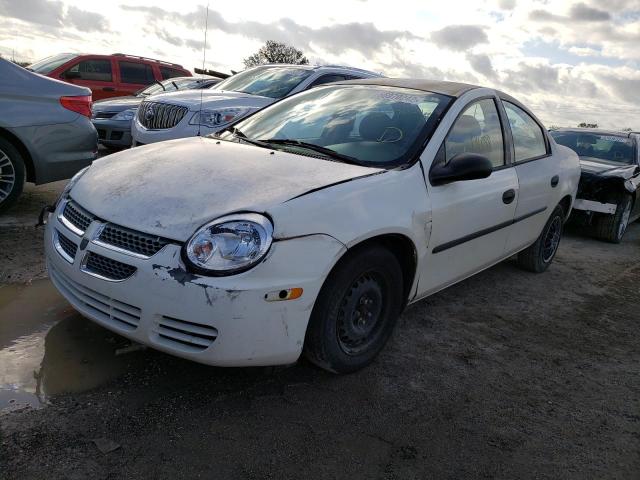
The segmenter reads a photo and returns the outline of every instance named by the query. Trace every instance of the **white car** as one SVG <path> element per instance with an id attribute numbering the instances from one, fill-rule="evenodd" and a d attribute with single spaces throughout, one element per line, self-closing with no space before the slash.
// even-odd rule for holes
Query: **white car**
<path id="1" fill-rule="evenodd" d="M 132 149 L 101 159 L 70 181 L 48 223 L 45 238 L 49 274 L 54 284 L 77 310 L 94 321 L 126 337 L 165 352 L 209 365 L 228 366 L 274 365 L 295 363 L 303 351 L 315 364 L 335 372 L 351 372 L 370 363 L 384 345 L 404 307 L 517 253 L 520 266 L 539 273 L 551 264 L 576 194 L 580 170 L 577 154 L 553 141 L 538 120 L 519 102 L 501 92 L 463 84 L 376 78 L 323 86 L 288 98 L 238 123 L 216 137 L 190 138 Z"/>
<path id="2" fill-rule="evenodd" d="M 212 134 L 238 120 L 287 96 L 327 83 L 354 79 L 380 77 L 376 73 L 350 67 L 334 66 L 315 66 L 278 64 L 254 67 L 234 75 L 221 82 L 211 89 L 194 92 L 176 92 L 157 95 L 141 104 L 132 126 L 133 146 L 143 145 L 173 139 Z"/>

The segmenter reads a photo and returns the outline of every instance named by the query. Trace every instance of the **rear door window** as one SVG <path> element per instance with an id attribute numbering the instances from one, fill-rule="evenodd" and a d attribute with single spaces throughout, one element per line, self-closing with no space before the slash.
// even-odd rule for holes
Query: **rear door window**
<path id="1" fill-rule="evenodd" d="M 66 76 L 74 76 L 71 78 L 78 78 L 82 80 L 112 82 L 112 72 L 111 61 L 106 59 L 90 59 L 79 62 L 67 70 L 64 74 Z"/>
<path id="2" fill-rule="evenodd" d="M 515 150 L 515 161 L 520 162 L 537 158 L 547 155 L 547 147 L 543 131 L 540 125 L 527 113 L 517 106 L 507 101 L 503 101 L 511 129 Z"/>
<path id="3" fill-rule="evenodd" d="M 121 83 L 130 83 L 134 84 L 147 85 L 154 82 L 155 80 L 151 66 L 147 64 L 135 62 L 119 61 Z"/>

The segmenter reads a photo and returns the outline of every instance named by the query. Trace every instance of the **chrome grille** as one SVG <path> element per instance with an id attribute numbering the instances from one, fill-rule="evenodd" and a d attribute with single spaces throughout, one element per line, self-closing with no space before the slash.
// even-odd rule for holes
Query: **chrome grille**
<path id="1" fill-rule="evenodd" d="M 94 218 L 91 214 L 87 212 L 76 204 L 74 201 L 69 200 L 65 206 L 63 213 L 63 217 L 79 230 L 84 233 L 93 220 Z"/>
<path id="2" fill-rule="evenodd" d="M 137 307 L 117 300 L 104 295 L 77 283 L 56 270 L 50 263 L 49 266 L 49 273 L 51 278 L 56 286 L 65 296 L 69 301 L 79 308 L 87 311 L 96 318 L 117 328 L 128 331 L 132 331 L 136 329 L 141 319 L 141 309 Z"/>
<path id="3" fill-rule="evenodd" d="M 58 231 L 56 229 L 57 242 L 62 251 L 68 256 L 67 260 L 70 260 L 72 263 L 78 248 L 77 244 L 72 241 Z"/>
<path id="4" fill-rule="evenodd" d="M 206 349 L 214 342 L 217 337 L 218 333 L 217 329 L 208 325 L 195 323 L 166 316 L 162 316 L 159 321 L 156 333 L 158 334 L 160 343 L 164 343 L 168 346 L 185 348 L 192 351 L 201 351 Z"/>
<path id="5" fill-rule="evenodd" d="M 136 267 L 102 256 L 93 252 L 89 252 L 85 258 L 82 267 L 83 271 L 93 274 L 108 280 L 119 281 L 127 279 L 136 272 Z"/>
<path id="6" fill-rule="evenodd" d="M 167 239 L 143 233 L 124 227 L 112 224 L 106 224 L 102 230 L 98 238 L 101 242 L 118 247 L 124 250 L 148 257 L 152 256 L 160 250 L 166 245 L 170 243 Z"/>
<path id="7" fill-rule="evenodd" d="M 186 107 L 162 103 L 157 102 L 145 101 L 140 106 L 138 110 L 138 120 L 146 129 L 167 129 L 172 128 L 178 124 L 184 117 L 188 111 Z"/>

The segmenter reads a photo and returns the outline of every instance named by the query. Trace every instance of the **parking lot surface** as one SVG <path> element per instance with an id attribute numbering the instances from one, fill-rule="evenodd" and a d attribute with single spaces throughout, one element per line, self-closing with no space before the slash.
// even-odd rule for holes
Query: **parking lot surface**
<path id="1" fill-rule="evenodd" d="M 557 258 L 547 273 L 537 275 L 521 271 L 509 260 L 406 309 L 389 344 L 372 366 L 349 376 L 333 376 L 304 362 L 282 369 L 221 369 L 195 364 L 150 350 L 141 350 L 76 314 L 47 281 L 43 261 L 42 230 L 33 228 L 40 207 L 55 200 L 65 182 L 38 187 L 28 186 L 18 206 L 0 218 L 0 366 L 0 478 L 207 478 L 234 479 L 369 478 L 373 479 L 548 478 L 637 478 L 640 471 L 640 310 L 638 306 L 640 278 L 640 224 L 633 224 L 621 245 L 605 244 L 572 230 L 563 238 Z"/>

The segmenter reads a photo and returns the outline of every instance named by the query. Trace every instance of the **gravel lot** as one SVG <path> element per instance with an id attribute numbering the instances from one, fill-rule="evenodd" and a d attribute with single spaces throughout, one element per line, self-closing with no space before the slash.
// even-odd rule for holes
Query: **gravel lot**
<path id="1" fill-rule="evenodd" d="M 54 200 L 64 183 L 28 188 L 18 207 L 0 218 L 0 368 L 6 368 L 4 386 L 15 396 L 0 416 L 0 477 L 9 479 L 112 478 L 302 479 L 306 478 L 437 479 L 483 478 L 622 479 L 640 478 L 640 338 L 639 332 L 640 224 L 633 224 L 622 245 L 605 244 L 571 231 L 563 239 L 557 259 L 548 272 L 537 276 L 520 270 L 510 260 L 406 309 L 387 348 L 371 367 L 350 376 L 333 376 L 303 362 L 284 369 L 221 369 L 202 366 L 149 350 L 114 355 L 127 342 L 76 315 L 49 285 L 43 265 L 42 231 L 32 228 L 41 206 Z M 29 382 L 39 385 L 35 394 Z"/>

